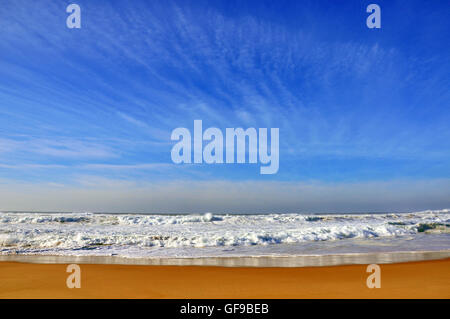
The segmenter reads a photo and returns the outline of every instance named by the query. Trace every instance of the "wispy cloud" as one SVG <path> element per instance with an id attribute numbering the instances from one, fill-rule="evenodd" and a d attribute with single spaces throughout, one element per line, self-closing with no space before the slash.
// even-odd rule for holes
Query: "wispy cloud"
<path id="1" fill-rule="evenodd" d="M 35 138 L 26 138 L 21 140 L 13 139 L 0 139 L 0 156 L 5 153 L 19 153 L 40 155 L 48 157 L 65 158 L 77 158 L 81 159 L 86 158 L 108 158 L 115 157 L 118 155 L 109 147 L 102 144 L 81 141 L 74 139 L 61 138 L 56 140 L 52 140 Z"/>
<path id="2" fill-rule="evenodd" d="M 333 2 L 304 2 L 300 10 L 296 3 L 272 4 L 269 11 L 264 2 L 236 4 L 236 8 L 228 7 L 225 2 L 186 3 L 182 1 L 156 2 L 136 1 L 131 5 L 108 1 L 81 2 L 83 23 L 80 31 L 65 28 L 66 3 L 51 1 L 34 3 L 6 0 L 0 4 L 0 167 L 2 175 L 14 179 L 41 178 L 44 182 L 73 183 L 74 176 L 97 173 L 105 178 L 118 177 L 176 180 L 179 176 L 210 180 L 220 178 L 239 182 L 256 178 L 252 166 L 225 167 L 173 166 L 170 160 L 170 132 L 177 127 L 191 128 L 195 119 L 202 119 L 205 127 L 280 127 L 280 171 L 274 178 L 280 181 L 314 179 L 325 181 L 340 179 L 363 181 L 397 178 L 442 178 L 450 176 L 450 117 L 448 81 L 450 63 L 447 58 L 448 46 L 445 35 L 449 24 L 439 3 L 425 7 L 413 0 L 410 7 L 421 9 L 405 13 L 396 21 L 384 20 L 388 27 L 376 33 L 354 24 L 359 13 L 351 4 L 340 4 L 345 10 L 335 10 Z M 422 26 L 411 35 L 410 21 L 420 21 Z M 400 2 L 393 1 L 385 6 L 400 7 Z M 427 28 L 436 28 L 438 32 L 426 33 Z"/>

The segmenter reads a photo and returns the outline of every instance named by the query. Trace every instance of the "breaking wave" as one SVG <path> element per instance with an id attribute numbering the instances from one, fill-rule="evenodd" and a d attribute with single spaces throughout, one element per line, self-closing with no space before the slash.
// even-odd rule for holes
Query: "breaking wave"
<path id="1" fill-rule="evenodd" d="M 384 238 L 422 233 L 450 233 L 450 209 L 445 210 L 404 213 L 367 214 L 326 214 L 318 215 L 296 214 L 271 214 L 249 215 L 215 214 L 161 215 L 124 214 L 73 213 L 26 213 L 0 212 L 0 254 L 62 254 L 80 254 L 84 251 L 93 251 L 125 254 L 122 252 L 159 248 L 261 246 L 324 241 L 335 241 L 356 238 L 366 239 L 375 238 Z"/>

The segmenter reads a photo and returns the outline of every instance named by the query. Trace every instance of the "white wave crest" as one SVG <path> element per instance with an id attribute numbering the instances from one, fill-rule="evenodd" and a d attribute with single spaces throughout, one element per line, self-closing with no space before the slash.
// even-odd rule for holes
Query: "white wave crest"
<path id="1" fill-rule="evenodd" d="M 410 213 L 362 214 L 329 214 L 315 215 L 293 214 L 228 215 L 201 214 L 181 215 L 100 214 L 88 213 L 18 213 L 4 212 L 0 213 L 0 254 L 23 253 L 42 253 L 57 254 L 62 251 L 70 251 L 74 254 L 84 251 L 107 250 L 111 251 L 131 249 L 149 249 L 160 248 L 261 246 L 322 241 L 333 241 L 351 238 L 361 238 L 394 237 L 431 231 L 447 233 L 450 226 L 450 209 L 435 211 L 429 211 Z"/>

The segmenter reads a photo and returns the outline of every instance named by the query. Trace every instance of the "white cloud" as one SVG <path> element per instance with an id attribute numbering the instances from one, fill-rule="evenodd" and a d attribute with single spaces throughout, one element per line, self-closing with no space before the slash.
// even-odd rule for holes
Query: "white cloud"
<path id="1" fill-rule="evenodd" d="M 53 140 L 36 138 L 22 138 L 20 140 L 16 139 L 8 139 L 4 138 L 0 139 L 0 153 L 25 153 L 37 155 L 66 158 L 106 158 L 117 157 L 118 155 L 112 148 L 102 143 L 98 143 L 71 138 L 65 138 L 55 137 Z"/>

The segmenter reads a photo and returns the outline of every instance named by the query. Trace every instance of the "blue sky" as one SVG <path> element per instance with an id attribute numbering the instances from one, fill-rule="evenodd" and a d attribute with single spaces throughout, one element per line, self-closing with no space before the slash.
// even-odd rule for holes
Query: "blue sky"
<path id="1" fill-rule="evenodd" d="M 312 210 L 371 210 L 380 192 L 390 188 L 391 203 L 376 209 L 442 208 L 450 203 L 450 67 L 450 8 L 445 1 L 222 1 L 126 1 L 73 1 L 81 6 L 81 29 L 66 28 L 66 1 L 7 1 L 0 2 L 0 187 L 4 190 L 0 209 L 117 209 L 108 201 L 119 196 L 124 203 L 119 210 L 185 210 L 186 201 L 206 200 L 205 189 L 216 189 L 203 206 L 191 205 L 190 209 L 211 210 L 237 198 L 222 196 L 232 188 L 266 189 L 274 198 L 281 185 L 289 185 L 290 203 L 285 206 L 274 200 L 261 207 L 259 196 L 242 198 L 246 212 L 253 209 Z M 277 175 L 259 175 L 259 165 L 176 165 L 171 162 L 171 131 L 178 127 L 192 128 L 194 119 L 202 119 L 204 127 L 278 127 L 280 131 L 280 167 Z M 365 22 L 367 5 L 374 2 L 381 6 L 382 29 L 367 29 Z M 330 196 L 329 207 L 319 202 L 295 201 L 307 193 L 307 197 Z M 362 187 L 372 194 L 363 204 L 350 195 Z M 145 200 L 149 193 L 159 193 L 160 206 Z M 90 199 L 100 192 L 103 205 L 95 206 Z M 424 192 L 431 195 L 412 205 L 411 199 Z M 163 206 L 164 199 L 178 199 L 178 206 Z M 63 204 L 53 200 L 57 191 L 67 197 Z M 135 198 L 126 192 L 135 188 L 142 191 L 140 198 Z M 42 189 L 49 200 L 39 200 L 37 195 Z M 84 193 L 71 201 L 69 193 Z M 195 195 L 186 190 L 197 187 Z M 305 193 L 304 187 L 315 189 Z"/>

